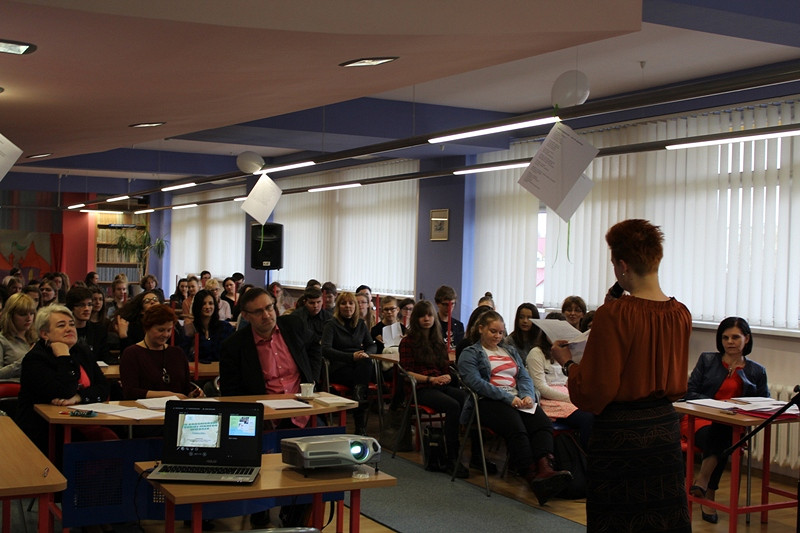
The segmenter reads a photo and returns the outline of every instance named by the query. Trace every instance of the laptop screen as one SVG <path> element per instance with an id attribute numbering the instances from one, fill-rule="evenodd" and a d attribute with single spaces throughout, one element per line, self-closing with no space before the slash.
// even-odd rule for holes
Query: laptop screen
<path id="1" fill-rule="evenodd" d="M 263 405 L 258 403 L 221 402 L 214 401 L 170 401 L 166 404 L 163 463 L 172 464 L 214 465 L 229 466 L 259 466 L 261 462 L 263 424 Z"/>

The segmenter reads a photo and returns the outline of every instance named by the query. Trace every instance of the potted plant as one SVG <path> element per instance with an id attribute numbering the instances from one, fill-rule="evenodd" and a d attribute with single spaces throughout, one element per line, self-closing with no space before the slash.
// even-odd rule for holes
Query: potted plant
<path id="1" fill-rule="evenodd" d="M 125 257 L 134 258 L 136 262 L 141 275 L 144 276 L 147 272 L 150 252 L 155 253 L 158 258 L 163 258 L 168 241 L 160 237 L 153 239 L 148 230 L 140 230 L 133 234 L 125 232 L 121 232 L 116 242 L 116 246 L 122 256 Z"/>

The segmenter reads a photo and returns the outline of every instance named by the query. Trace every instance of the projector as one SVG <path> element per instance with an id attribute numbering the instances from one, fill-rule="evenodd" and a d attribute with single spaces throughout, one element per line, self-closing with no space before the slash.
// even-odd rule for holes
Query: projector
<path id="1" fill-rule="evenodd" d="M 358 435 L 343 434 L 345 435 L 324 435 L 301 437 L 285 438 L 281 440 L 282 462 L 305 470 L 326 467 L 349 466 L 370 463 L 377 469 L 377 464 L 380 460 L 381 447 L 378 441 L 374 438 Z"/>

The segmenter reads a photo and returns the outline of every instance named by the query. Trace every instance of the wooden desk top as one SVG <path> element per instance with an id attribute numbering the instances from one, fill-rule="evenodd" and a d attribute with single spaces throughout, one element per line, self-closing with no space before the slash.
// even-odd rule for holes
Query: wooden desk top
<path id="1" fill-rule="evenodd" d="M 395 363 L 399 363 L 400 357 L 398 352 L 394 352 L 392 353 L 370 354 L 370 358 L 378 360 L 384 362 Z"/>
<path id="2" fill-rule="evenodd" d="M 0 420 L 0 465 L 2 465 L 2 475 L 0 475 L 0 497 L 8 497 L 23 496 L 62 491 L 68 486 L 66 479 L 17 426 L 11 418 L 3 416 Z"/>
<path id="3" fill-rule="evenodd" d="M 199 363 L 199 378 L 216 378 L 219 374 L 219 362 L 212 362 L 210 363 Z M 107 379 L 120 379 L 120 374 L 119 365 L 109 365 L 101 368 Z M 189 367 L 190 375 L 193 379 L 194 373 L 194 362 L 189 361 Z"/>
<path id="4" fill-rule="evenodd" d="M 76 417 L 61 413 L 69 410 L 68 407 L 58 406 L 47 404 L 36 404 L 34 408 L 49 424 L 70 425 L 119 425 L 123 426 L 134 425 L 163 425 L 164 419 L 163 415 L 158 417 L 141 420 L 127 418 L 101 413 L 94 417 Z M 264 411 L 264 420 L 286 419 L 297 416 L 318 415 L 332 413 L 352 409 L 356 404 L 327 406 L 315 400 L 311 400 L 312 408 L 282 409 L 278 410 L 265 406 Z M 214 398 L 221 401 L 256 402 L 260 400 L 295 399 L 294 394 L 279 394 L 275 395 L 233 396 Z M 108 403 L 139 407 L 142 407 L 134 401 L 128 400 Z M 319 393 L 321 397 L 337 395 L 324 393 Z M 80 410 L 81 405 L 71 406 Z"/>
<path id="5" fill-rule="evenodd" d="M 685 402 L 677 402 L 673 404 L 675 409 L 678 413 L 696 416 L 705 419 L 723 423 L 728 425 L 743 426 L 747 427 L 752 426 L 758 426 L 766 419 L 742 413 L 729 413 L 720 409 L 691 403 Z M 774 424 L 798 422 L 800 418 L 786 419 L 774 420 Z"/>
<path id="6" fill-rule="evenodd" d="M 353 479 L 351 468 L 325 468 L 310 470 L 307 478 L 298 470 L 282 462 L 281 454 L 264 454 L 262 458 L 262 465 L 260 475 L 252 485 L 201 484 L 185 483 L 157 483 L 161 492 L 177 505 L 184 504 L 205 503 L 249 499 L 344 491 L 393 486 L 397 485 L 397 479 L 383 472 L 376 472 L 370 467 L 365 467 L 372 473 L 368 479 Z M 136 472 L 140 473 L 156 465 L 155 461 L 135 463 Z"/>

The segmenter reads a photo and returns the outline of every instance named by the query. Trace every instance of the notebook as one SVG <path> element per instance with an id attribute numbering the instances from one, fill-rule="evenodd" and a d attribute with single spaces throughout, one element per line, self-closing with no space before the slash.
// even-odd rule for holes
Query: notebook
<path id="1" fill-rule="evenodd" d="M 251 403 L 208 401 L 169 401 L 166 405 L 162 463 L 147 476 L 150 480 L 174 482 L 221 483 L 252 483 L 258 475 L 261 463 L 263 427 L 263 405 L 256 402 Z"/>

